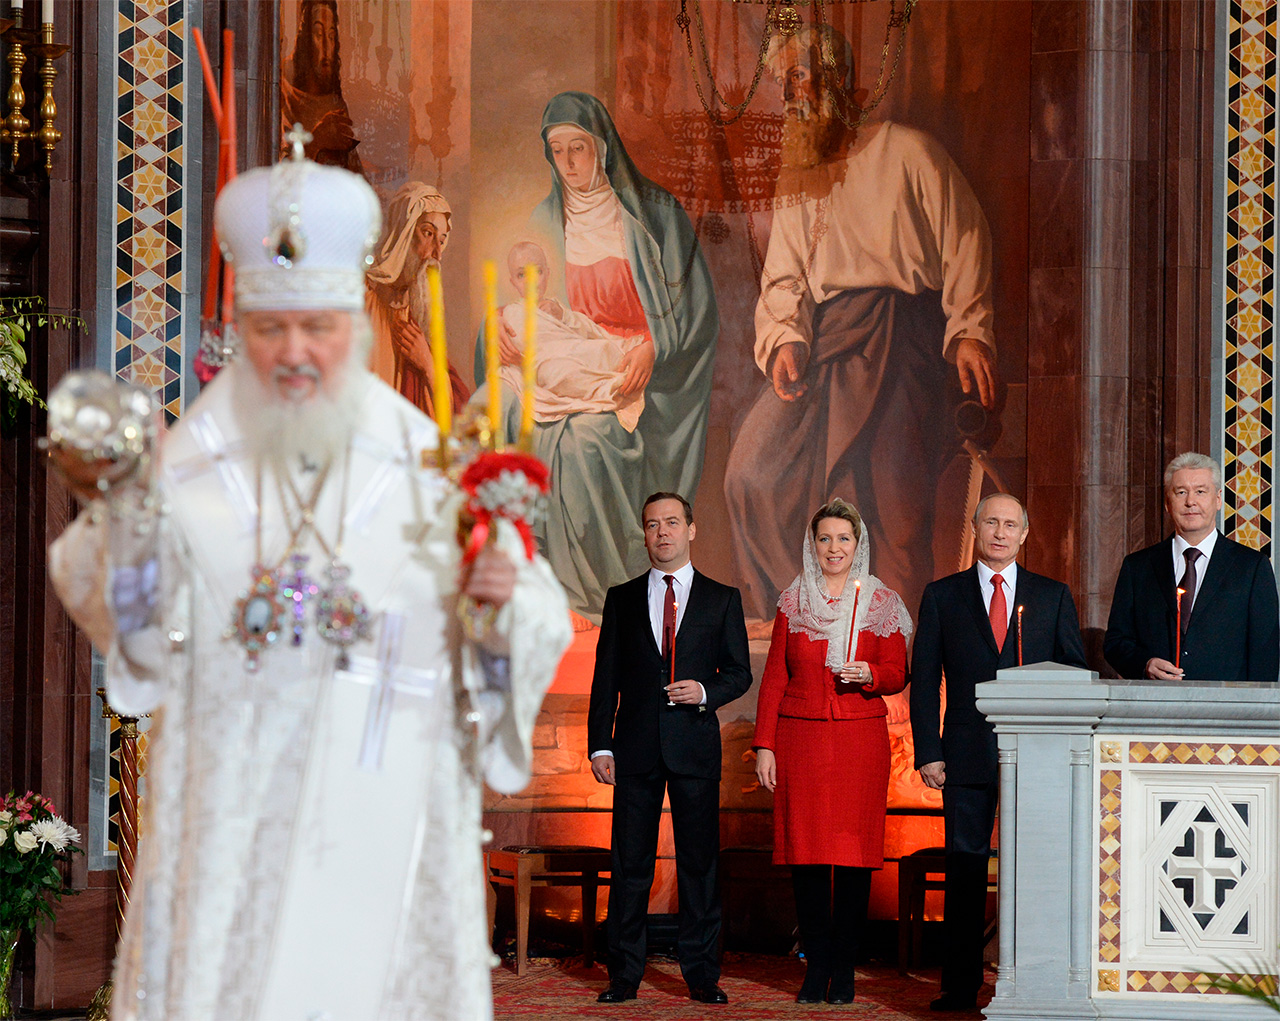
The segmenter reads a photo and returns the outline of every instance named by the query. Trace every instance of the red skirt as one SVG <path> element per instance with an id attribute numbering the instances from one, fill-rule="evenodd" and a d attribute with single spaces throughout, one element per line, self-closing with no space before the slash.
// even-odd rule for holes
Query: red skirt
<path id="1" fill-rule="evenodd" d="M 890 771 L 890 747 L 885 716 L 848 720 L 817 720 L 779 717 L 776 736 L 777 786 L 774 795 L 774 863 L 793 865 L 825 864 L 875 868 L 882 868 L 887 794 Z"/>

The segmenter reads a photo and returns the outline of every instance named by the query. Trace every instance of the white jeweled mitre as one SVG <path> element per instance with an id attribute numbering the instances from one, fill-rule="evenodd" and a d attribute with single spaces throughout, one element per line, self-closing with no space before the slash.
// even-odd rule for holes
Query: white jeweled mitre
<path id="1" fill-rule="evenodd" d="M 235 303 L 238 310 L 311 310 L 318 309 L 363 310 L 365 299 L 365 274 L 381 229 L 381 208 L 375 192 L 362 177 L 344 169 L 316 164 L 301 155 L 305 135 L 295 126 L 294 154 L 272 167 L 249 170 L 224 186 L 216 201 L 214 221 L 223 256 L 235 270 Z"/>

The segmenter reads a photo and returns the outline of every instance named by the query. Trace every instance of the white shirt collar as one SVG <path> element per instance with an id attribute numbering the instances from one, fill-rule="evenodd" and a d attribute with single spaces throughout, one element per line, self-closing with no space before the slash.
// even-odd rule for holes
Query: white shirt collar
<path id="1" fill-rule="evenodd" d="M 978 576 L 981 585 L 986 588 L 994 588 L 992 578 L 997 573 L 1001 575 L 1007 592 L 1012 592 L 1016 588 L 1017 561 L 1012 562 L 999 572 L 994 571 L 981 560 L 977 561 Z"/>
<path id="2" fill-rule="evenodd" d="M 1218 533 L 1216 528 L 1209 532 L 1207 536 L 1194 546 L 1200 551 L 1204 560 L 1208 560 L 1215 546 Z M 1193 545 L 1180 535 L 1175 533 L 1173 541 L 1173 550 L 1175 561 L 1179 563 L 1183 561 L 1185 551 Z"/>
<path id="3" fill-rule="evenodd" d="M 669 572 L 650 567 L 649 586 L 665 586 L 664 577 L 669 573 L 674 576 L 676 588 L 686 592 L 691 584 L 694 570 L 691 560 L 682 567 L 673 572 Z"/>

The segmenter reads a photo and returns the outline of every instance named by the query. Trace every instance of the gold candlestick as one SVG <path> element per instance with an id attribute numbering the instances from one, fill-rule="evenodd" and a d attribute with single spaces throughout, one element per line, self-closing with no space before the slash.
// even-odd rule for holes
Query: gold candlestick
<path id="1" fill-rule="evenodd" d="M 20 142 L 30 139 L 45 151 L 44 166 L 47 174 L 52 168 L 52 152 L 63 135 L 54 125 L 58 112 L 53 92 L 57 73 L 54 61 L 68 51 L 69 45 L 53 43 L 53 23 L 42 24 L 39 33 L 22 28 L 20 22 L 16 22 L 3 33 L 10 44 L 6 61 L 10 70 L 10 80 L 7 97 L 8 114 L 0 124 L 0 143 L 9 143 L 11 164 L 16 168 L 20 157 Z M 24 112 L 26 97 L 20 81 L 29 52 L 42 59 L 37 74 L 43 83 L 39 114 L 41 126 L 34 131 Z"/>
<path id="2" fill-rule="evenodd" d="M 19 19 L 6 34 L 9 44 L 9 52 L 6 59 L 10 70 L 10 83 L 7 95 L 8 113 L 0 130 L 0 141 L 12 143 L 11 162 L 16 165 L 19 155 L 19 142 L 27 136 L 30 123 L 23 113 L 26 98 L 21 82 L 22 74 L 27 58 L 23 45 L 35 42 L 34 34 L 22 29 Z"/>
<path id="3" fill-rule="evenodd" d="M 42 41 L 32 51 L 42 58 L 38 74 L 43 83 L 43 94 L 40 106 L 41 127 L 29 136 L 38 141 L 45 152 L 44 166 L 47 174 L 52 170 L 52 152 L 63 134 L 53 126 L 57 113 L 57 107 L 53 92 L 57 72 L 54 60 L 68 51 L 70 45 L 53 43 L 53 23 L 48 23 L 41 26 Z"/>

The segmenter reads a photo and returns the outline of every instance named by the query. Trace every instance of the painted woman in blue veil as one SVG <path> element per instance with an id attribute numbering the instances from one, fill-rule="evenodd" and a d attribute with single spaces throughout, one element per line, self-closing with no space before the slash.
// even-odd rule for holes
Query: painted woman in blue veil
<path id="1" fill-rule="evenodd" d="M 553 264 L 562 259 L 564 293 L 571 309 L 585 314 L 613 335 L 646 337 L 622 360 L 619 393 L 643 390 L 646 405 L 635 429 L 629 433 L 611 412 L 578 413 L 534 425 L 534 451 L 552 471 L 549 514 L 537 530 L 540 544 L 578 613 L 598 623 L 606 589 L 642 572 L 648 565 L 638 515 L 642 501 L 653 491 L 676 491 L 694 498 L 702 470 L 718 316 L 711 279 L 688 216 L 673 195 L 641 174 L 631 160 L 603 103 L 589 94 L 568 91 L 551 99 L 542 118 L 543 151 L 552 169 L 552 188 L 531 217 L 531 227 L 545 242 Z M 509 413 L 508 431 L 517 423 Z"/>

